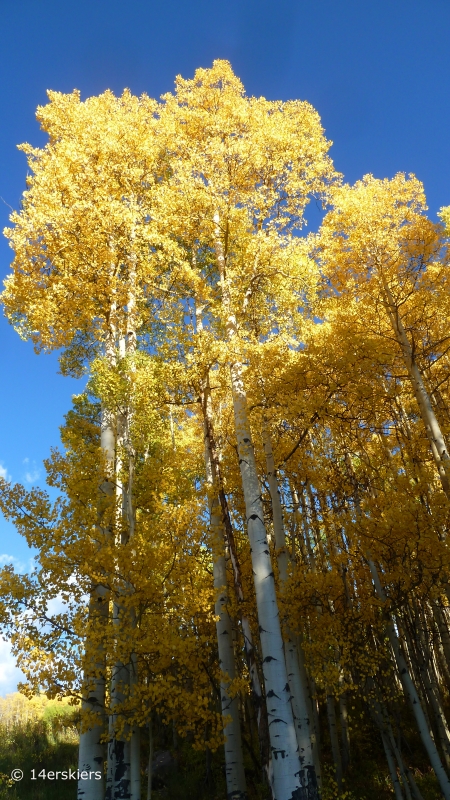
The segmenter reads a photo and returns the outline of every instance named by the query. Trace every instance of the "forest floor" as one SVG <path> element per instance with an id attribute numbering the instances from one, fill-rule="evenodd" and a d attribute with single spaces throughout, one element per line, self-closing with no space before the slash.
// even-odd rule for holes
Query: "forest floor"
<path id="1" fill-rule="evenodd" d="M 76 771 L 78 754 L 77 711 L 66 704 L 48 701 L 42 696 L 30 702 L 18 694 L 0 701 L 0 800 L 76 800 L 77 782 L 73 779 L 44 779 L 42 772 L 49 773 Z M 152 800 L 226 800 L 225 777 L 222 748 L 214 753 L 194 750 L 191 741 L 174 736 L 172 726 L 166 726 L 161 723 L 154 726 L 154 766 L 159 762 L 165 765 L 154 770 L 152 785 Z M 361 721 L 352 731 L 352 760 L 345 779 L 342 791 L 339 795 L 334 782 L 329 743 L 324 735 L 322 746 L 324 781 L 322 800 L 393 800 L 394 794 L 378 733 L 368 724 Z M 414 770 L 414 776 L 424 800 L 439 800 L 441 794 L 418 740 L 411 720 L 405 727 L 406 738 L 403 749 L 409 749 L 407 760 L 422 766 Z M 245 762 L 249 800 L 269 800 L 269 791 L 258 768 L 255 743 L 247 742 L 245 750 Z M 147 799 L 148 732 L 144 729 L 142 737 L 142 799 Z M 11 772 L 18 769 L 23 772 L 23 779 L 15 782 L 10 779 Z M 326 718 L 322 730 L 326 733 Z"/>

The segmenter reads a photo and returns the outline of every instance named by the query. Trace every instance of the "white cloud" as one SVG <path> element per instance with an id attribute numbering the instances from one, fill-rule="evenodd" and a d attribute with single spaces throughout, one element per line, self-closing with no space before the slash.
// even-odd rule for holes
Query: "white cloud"
<path id="1" fill-rule="evenodd" d="M 51 599 L 47 603 L 47 615 L 50 617 L 59 614 L 63 613 L 68 609 L 62 598 L 61 594 L 58 594 L 57 596 Z"/>
<path id="2" fill-rule="evenodd" d="M 60 593 L 55 597 L 51 598 L 47 603 L 47 615 L 50 616 L 66 612 L 67 610 L 67 605 L 63 599 L 62 594 Z M 72 574 L 68 578 L 66 583 L 69 588 L 72 585 L 77 585 L 78 581 L 76 576 Z M 89 595 L 83 595 L 80 599 L 80 604 L 89 604 Z"/>
<path id="3" fill-rule="evenodd" d="M 39 478 L 40 474 L 39 468 L 37 469 L 35 461 L 30 462 L 30 460 L 27 456 L 23 461 L 23 465 L 24 464 L 30 468 L 26 471 L 24 479 L 26 483 L 31 484 L 35 482 Z"/>
<path id="4" fill-rule="evenodd" d="M 25 573 L 31 571 L 31 558 L 29 566 L 28 566 L 22 561 L 14 556 L 4 553 L 0 555 L 0 568 L 7 564 L 12 564 L 14 568 L 15 572 L 21 573 Z"/>
<path id="5" fill-rule="evenodd" d="M 0 462 L 0 477 L 8 481 L 12 479 L 8 472 L 6 467 L 4 466 L 2 462 Z"/>
<path id="6" fill-rule="evenodd" d="M 17 691 L 17 683 L 24 680 L 24 675 L 20 669 L 16 665 L 15 657 L 11 653 L 10 643 L 0 638 L 0 696 L 4 696 L 10 693 Z"/>

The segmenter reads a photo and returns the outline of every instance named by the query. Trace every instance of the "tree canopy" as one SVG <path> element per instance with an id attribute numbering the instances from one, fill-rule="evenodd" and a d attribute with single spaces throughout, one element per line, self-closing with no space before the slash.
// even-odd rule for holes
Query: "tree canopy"
<path id="1" fill-rule="evenodd" d="M 61 449 L 54 449 L 45 464 L 51 493 L 0 481 L 0 508 L 39 553 L 35 572 L 20 576 L 9 565 L 0 572 L 0 621 L 27 679 L 22 691 L 81 701 L 80 768 L 101 778 L 79 780 L 79 800 L 141 799 L 140 752 L 150 753 L 147 797 L 152 796 L 152 741 L 173 726 L 173 751 L 179 759 L 179 736 L 193 751 L 207 751 L 207 782 L 212 780 L 211 754 L 223 748 L 227 800 L 270 796 L 276 800 L 315 800 L 338 797 L 450 798 L 450 733 L 448 725 L 450 662 L 448 527 L 450 522 L 448 271 L 448 208 L 441 211 L 442 224 L 428 219 L 423 184 L 413 175 L 381 179 L 367 175 L 350 187 L 334 168 L 318 113 L 307 102 L 249 98 L 228 62 L 216 61 L 189 80 L 177 77 L 174 92 L 155 99 L 108 93 L 87 99 L 53 92 L 36 115 L 49 140 L 41 149 L 22 144 L 30 170 L 21 210 L 13 213 L 7 235 L 15 255 L 2 297 L 5 314 L 21 336 L 32 339 L 37 351 L 58 350 L 63 374 L 88 375 L 87 391 L 76 397 L 61 429 Z M 304 231 L 310 201 L 321 203 L 325 215 L 317 233 Z M 371 786 L 362 777 L 371 747 L 377 754 L 369 766 Z"/>

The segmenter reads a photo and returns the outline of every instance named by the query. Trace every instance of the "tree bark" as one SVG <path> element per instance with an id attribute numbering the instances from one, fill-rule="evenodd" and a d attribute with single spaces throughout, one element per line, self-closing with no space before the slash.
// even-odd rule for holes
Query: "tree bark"
<path id="1" fill-rule="evenodd" d="M 230 697 L 229 686 L 235 677 L 235 663 L 231 620 L 227 610 L 228 598 L 225 553 L 225 543 L 219 510 L 219 504 L 215 493 L 216 489 L 213 478 L 209 440 L 205 425 L 205 458 L 207 485 L 209 492 L 209 506 L 212 537 L 214 587 L 216 591 L 215 613 L 217 617 L 216 625 L 220 667 L 222 674 L 220 685 L 222 715 L 224 719 L 231 718 L 224 727 L 225 743 L 225 763 L 227 794 L 227 800 L 246 800 L 247 794 L 243 758 L 239 713 L 238 696 Z"/>
<path id="2" fill-rule="evenodd" d="M 131 800 L 141 800 L 140 750 L 140 730 L 137 724 L 132 725 L 131 730 L 125 725 L 123 734 L 119 739 L 116 732 L 117 715 L 113 715 L 113 732 L 109 747 L 113 776 L 109 796 L 107 792 L 106 800 L 117 800 L 122 797 Z M 126 522 L 126 532 L 122 531 L 118 547 L 127 546 L 133 538 L 135 529 L 135 518 L 133 502 L 134 467 L 135 455 L 131 436 L 132 408 L 131 400 L 118 417 L 118 444 L 115 468 L 117 500 L 121 523 Z M 126 332 L 119 339 L 119 357 L 135 355 L 137 344 L 136 289 L 136 260 L 132 251 L 129 259 L 128 292 L 128 303 L 126 317 Z M 138 660 L 136 654 L 131 651 L 128 664 L 117 663 L 114 668 L 111 683 L 111 705 L 120 705 L 126 698 L 128 691 L 131 695 L 138 682 Z M 125 611 L 119 599 L 114 608 L 114 618 L 121 631 L 128 630 L 131 637 L 136 625 L 135 609 L 131 607 Z M 119 453 L 119 447 L 124 449 L 127 456 L 127 481 L 123 482 L 121 474 L 123 466 Z M 133 589 L 129 584 L 120 591 L 131 595 Z"/>
<path id="3" fill-rule="evenodd" d="M 318 776 L 316 772 L 316 762 L 311 731 L 311 717 L 309 711 L 307 699 L 307 689 L 301 675 L 295 637 L 287 624 L 285 624 L 286 639 L 284 643 L 286 663 L 292 703 L 300 761 L 303 772 L 304 787 L 308 787 L 308 798 L 318 797 Z M 279 575 L 280 591 L 283 592 L 288 578 L 288 556 L 280 495 L 271 441 L 265 420 L 262 429 L 264 450 L 266 459 L 266 469 L 272 505 L 273 525 Z"/>
<path id="4" fill-rule="evenodd" d="M 327 693 L 327 714 L 330 736 L 332 755 L 335 768 L 335 778 L 339 792 L 342 790 L 342 765 L 337 728 L 335 702 L 334 694 Z"/>
<path id="5" fill-rule="evenodd" d="M 416 619 L 413 623 L 410 618 L 405 620 L 404 632 L 410 656 L 415 662 L 417 671 L 420 677 L 428 704 L 433 716 L 438 738 L 444 758 L 447 770 L 450 768 L 450 740 L 448 727 L 443 708 L 439 689 L 435 677 L 432 673 L 431 655 L 428 646 L 427 637 L 424 633 L 419 617 L 420 611 L 414 602 Z M 408 621 L 410 621 L 411 631 L 406 630 Z"/>
<path id="6" fill-rule="evenodd" d="M 132 440 L 131 430 L 133 415 L 132 399 L 126 410 L 124 438 L 125 449 L 128 457 L 128 479 L 125 497 L 125 513 L 128 525 L 128 543 L 132 541 L 135 533 L 135 509 L 133 500 L 135 468 L 135 451 Z M 137 329 L 136 288 L 136 257 L 132 247 L 129 263 L 129 285 L 128 304 L 126 322 L 127 326 L 125 351 L 127 356 L 134 357 L 137 347 Z M 130 800 L 141 800 L 140 728 L 138 724 L 132 724 L 130 747 Z M 136 653 L 132 652 L 130 656 L 129 674 L 130 696 L 132 696 L 139 679 L 139 665 Z M 132 630 L 136 629 L 136 609 L 131 607 L 129 613 L 129 623 Z M 129 367 L 133 372 L 135 368 L 132 361 Z M 131 239 L 132 246 L 134 242 L 134 230 Z M 130 585 L 129 592 L 133 591 Z"/>
<path id="7" fill-rule="evenodd" d="M 438 600 L 431 600 L 430 602 L 433 614 L 437 627 L 442 645 L 443 653 L 445 660 L 448 673 L 450 673 L 450 636 L 446 620 L 440 604 Z M 450 683 L 449 681 L 448 689 L 450 690 Z"/>
<path id="8" fill-rule="evenodd" d="M 139 725 L 133 723 L 130 744 L 130 790 L 131 800 L 140 800 L 141 796 L 141 763 L 140 759 L 141 741 L 141 731 Z M 130 690 L 132 695 L 134 687 L 138 684 L 138 667 L 136 653 L 131 654 L 130 675 Z"/>
<path id="9" fill-rule="evenodd" d="M 89 779 L 85 780 L 80 779 L 78 783 L 77 796 L 78 800 L 103 800 L 105 792 L 105 784 L 103 766 L 106 759 L 106 744 L 100 740 L 105 733 L 106 720 L 105 707 L 105 661 L 102 643 L 100 644 L 95 655 L 96 662 L 93 669 L 89 666 L 85 667 L 84 685 L 86 690 L 86 694 L 82 702 L 82 719 L 84 713 L 95 713 L 98 723 L 80 732 L 78 763 L 79 773 L 85 772 L 89 773 Z M 108 593 L 104 587 L 98 586 L 92 590 L 89 607 L 89 623 L 107 622 L 108 616 Z M 98 781 L 93 773 L 100 773 L 101 777 Z"/>
<path id="10" fill-rule="evenodd" d="M 435 413 L 421 373 L 417 364 L 413 350 L 408 338 L 396 305 L 385 276 L 381 274 L 385 306 L 391 322 L 396 338 L 401 350 L 407 368 L 414 393 L 426 431 L 432 453 L 439 475 L 444 493 L 450 498 L 450 458 L 445 440 Z"/>
<path id="11" fill-rule="evenodd" d="M 380 731 L 388 763 L 389 769 L 394 785 L 394 789 L 397 798 L 397 787 L 400 787 L 400 783 L 395 766 L 395 761 L 390 762 L 388 752 L 389 751 L 391 759 L 396 759 L 400 773 L 404 790 L 406 795 L 406 800 L 412 800 L 413 796 L 416 800 L 424 800 L 415 782 L 413 775 L 405 763 L 398 745 L 396 743 L 391 724 L 385 706 L 372 695 L 371 699 L 366 701 L 371 716 Z M 373 693 L 369 690 L 369 696 Z M 372 687 L 373 690 L 373 682 L 371 679 Z"/>
<path id="12" fill-rule="evenodd" d="M 201 396 L 201 403 L 203 414 L 203 420 L 211 461 L 212 477 L 218 493 L 222 515 L 222 523 L 230 556 L 233 572 L 235 592 L 237 601 L 240 608 L 244 602 L 244 597 L 241 570 L 227 499 L 224 489 L 220 464 L 220 459 L 215 439 L 209 373 L 204 381 Z M 240 616 L 244 641 L 245 654 L 251 682 L 252 700 L 256 710 L 258 733 L 262 770 L 272 789 L 271 776 L 272 772 L 267 711 L 264 699 L 259 676 L 252 631 L 248 617 L 241 611 Z M 201 330 L 202 326 L 200 319 L 196 311 L 197 325 L 197 330 Z"/>
<path id="13" fill-rule="evenodd" d="M 450 800 L 450 782 L 443 766 L 436 747 L 431 735 L 419 697 L 418 693 L 410 674 L 407 663 L 401 650 L 400 643 L 390 614 L 386 620 L 386 632 L 391 645 L 405 694 L 409 701 L 418 726 L 418 730 L 443 794 L 446 800 Z M 380 600 L 385 603 L 387 599 L 374 562 L 368 554 L 369 567 L 376 592 Z"/>
<path id="14" fill-rule="evenodd" d="M 342 745 L 342 764 L 343 774 L 345 775 L 349 765 L 350 759 L 350 739 L 348 719 L 347 696 L 347 692 L 343 692 L 339 698 L 339 709 Z"/>
<path id="15" fill-rule="evenodd" d="M 152 780 L 153 750 L 153 733 L 152 716 L 150 713 L 150 718 L 148 723 L 149 737 L 149 745 L 148 768 L 147 793 L 147 800 L 151 800 L 152 796 Z"/>
<path id="16" fill-rule="evenodd" d="M 404 800 L 404 799 L 400 783 L 397 773 L 394 759 L 387 736 L 383 730 L 380 731 L 389 771 L 389 772 L 394 790 L 396 800 Z"/>
<path id="17" fill-rule="evenodd" d="M 246 395 L 244 386 L 242 364 L 237 356 L 232 356 L 230 368 L 235 427 L 251 552 L 262 653 L 271 749 L 273 760 L 274 789 L 277 800 L 299 800 L 307 797 L 302 785 L 302 779 L 284 654 L 274 577 L 264 520 L 262 500 L 248 418 Z M 230 293 L 225 271 L 225 260 L 220 235 L 218 214 L 214 220 L 216 227 L 216 254 L 222 292 L 222 303 L 226 318 L 227 339 L 231 349 L 237 332 L 236 320 L 232 311 Z"/>
<path id="18" fill-rule="evenodd" d="M 100 780 L 91 777 L 87 780 L 78 780 L 77 800 L 104 800 L 105 784 L 103 766 L 106 759 L 107 744 L 100 740 L 106 731 L 105 690 L 105 669 L 106 655 L 101 640 L 94 656 L 94 668 L 85 666 L 84 684 L 87 689 L 87 694 L 82 703 L 82 712 L 94 712 L 98 718 L 98 724 L 80 733 L 78 766 L 80 773 L 85 772 L 92 773 L 100 771 L 102 776 Z M 102 514 L 101 507 L 106 499 L 106 514 L 110 513 L 108 506 L 114 493 L 114 486 L 111 479 L 114 471 L 115 447 L 115 433 L 113 420 L 110 412 L 103 408 L 101 415 L 101 447 L 105 462 L 106 474 L 100 487 L 99 510 L 99 529 L 108 536 L 112 534 L 109 527 L 102 526 Z M 102 627 L 107 625 L 109 613 L 109 593 L 105 586 L 99 584 L 92 589 L 89 607 L 89 620 L 87 624 Z"/>

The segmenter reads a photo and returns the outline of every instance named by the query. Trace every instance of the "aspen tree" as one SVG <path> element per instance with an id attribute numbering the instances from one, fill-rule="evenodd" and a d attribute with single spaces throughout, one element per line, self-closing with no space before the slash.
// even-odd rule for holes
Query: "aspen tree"
<path id="1" fill-rule="evenodd" d="M 422 274 L 426 269 L 430 270 L 443 259 L 442 270 L 448 257 L 443 244 L 439 229 L 424 217 L 425 201 L 422 184 L 412 176 L 407 181 L 404 175 L 398 175 L 391 181 L 381 181 L 368 176 L 351 188 L 343 186 L 334 197 L 335 208 L 327 216 L 323 223 L 324 263 L 334 263 L 333 269 L 337 288 L 342 291 L 346 287 L 358 290 L 367 301 L 376 305 L 380 297 L 405 363 L 444 491 L 449 494 L 450 459 L 446 442 L 415 354 L 415 313 L 414 302 L 416 294 L 420 296 Z M 411 320 L 412 343 L 408 337 L 400 310 L 406 320 Z"/>
<path id="2" fill-rule="evenodd" d="M 235 676 L 235 669 L 231 618 L 227 610 L 227 584 L 225 554 L 225 542 L 222 525 L 218 511 L 218 499 L 214 495 L 215 490 L 211 460 L 211 448 L 207 431 L 205 429 L 205 456 L 207 485 L 211 495 L 209 502 L 213 546 L 214 587 L 217 593 L 216 607 L 217 623 L 217 634 L 220 667 L 225 676 L 221 681 L 221 694 L 222 712 L 225 719 L 230 715 L 231 721 L 224 727 L 227 794 L 228 800 L 243 800 L 247 797 L 244 769 L 237 694 L 232 698 L 228 689 Z"/>
<path id="3" fill-rule="evenodd" d="M 294 713 L 296 732 L 301 764 L 306 770 L 310 769 L 314 776 L 307 782 L 315 785 L 317 778 L 317 760 L 314 753 L 314 744 L 312 740 L 310 714 L 307 702 L 307 690 L 305 682 L 301 675 L 296 641 L 293 633 L 288 628 L 286 632 L 285 651 L 286 663 Z M 282 592 L 288 577 L 288 556 L 280 496 L 272 446 L 266 420 L 264 420 L 262 432 L 266 462 L 267 476 L 269 484 L 272 506 L 273 524 L 278 566 L 279 578 Z"/>
<path id="4" fill-rule="evenodd" d="M 327 424 L 330 424 L 330 420 L 332 420 L 332 417 L 328 416 L 329 413 L 331 413 L 331 408 L 325 412 L 327 415 L 326 420 L 327 418 Z M 317 463 L 316 467 L 319 471 L 320 473 L 320 467 Z M 335 422 L 331 422 L 331 423 L 334 427 Z M 340 413 L 342 413 L 342 406 L 340 409 Z M 334 551 L 330 550 L 329 553 L 330 554 Z M 358 589 L 358 593 L 360 593 L 361 589 Z M 372 464 L 370 464 L 371 469 L 372 468 Z M 346 533 L 346 537 L 348 535 L 347 531 Z M 333 351 L 329 351 L 327 352 L 331 352 Z M 303 452 L 303 456 L 304 458 L 304 454 Z M 367 510 L 366 513 L 368 513 Z M 373 454 L 372 457 L 373 459 Z"/>
<path id="5" fill-rule="evenodd" d="M 439 782 L 440 787 L 444 797 L 450 798 L 450 782 L 443 767 L 435 744 L 431 736 L 417 691 L 412 679 L 405 659 L 401 651 L 397 634 L 392 620 L 388 620 L 386 624 L 386 631 L 395 656 L 402 683 L 404 687 L 405 693 L 410 702 L 419 730 L 422 739 Z M 377 569 L 373 562 L 369 557 L 369 566 L 376 591 L 380 600 L 385 603 L 387 598 L 381 584 Z"/>
<path id="6" fill-rule="evenodd" d="M 230 356 L 230 372 L 236 433 L 253 565 L 261 638 L 273 760 L 275 793 L 278 799 L 290 798 L 309 779 L 302 769 L 298 780 L 298 757 L 292 713 L 287 692 L 288 686 L 273 574 L 268 547 L 248 416 L 242 362 L 238 352 L 238 326 L 230 277 L 233 266 L 231 255 L 232 242 L 239 243 L 238 232 L 250 224 L 264 247 L 264 237 L 277 229 L 287 230 L 299 225 L 310 193 L 316 190 L 324 194 L 334 174 L 326 153 L 328 146 L 323 137 L 317 117 L 309 105 L 300 103 L 271 104 L 264 100 L 245 99 L 241 85 L 226 62 L 215 62 L 211 70 L 198 70 L 192 81 L 177 79 L 177 91 L 174 97 L 166 95 L 162 118 L 173 120 L 174 134 L 172 149 L 174 200 L 189 195 L 198 205 L 203 231 L 215 253 L 217 275 L 220 282 L 220 313 Z M 263 280 L 255 261 L 247 266 L 249 294 Z"/>
<path id="7" fill-rule="evenodd" d="M 40 150 L 25 146 L 32 172 L 22 208 L 8 233 L 16 257 L 2 297 L 8 318 L 40 350 L 62 349 L 61 371 L 77 375 L 90 365 L 89 395 L 77 399 L 62 432 L 64 452 L 54 452 L 47 464 L 49 480 L 61 495 L 53 505 L 45 493 L 0 481 L 0 505 L 40 554 L 37 573 L 19 577 L 10 566 L 0 571 L 0 625 L 8 633 L 31 690 L 82 698 L 84 725 L 80 743 L 80 766 L 87 769 L 104 758 L 107 713 L 111 713 L 108 797 L 139 796 L 139 729 L 158 716 L 208 752 L 224 744 L 229 797 L 246 796 L 237 697 L 252 684 L 263 764 L 273 771 L 272 791 L 277 800 L 317 799 L 318 703 L 328 719 L 331 735 L 321 737 L 325 757 L 332 755 L 340 785 L 340 761 L 358 763 L 358 723 L 351 706 L 356 702 L 371 730 L 377 731 L 397 800 L 422 800 L 407 755 L 401 748 L 403 707 L 409 702 L 429 760 L 447 798 L 450 730 L 445 714 L 450 676 L 448 531 L 450 394 L 448 249 L 444 230 L 426 219 L 422 185 L 413 177 L 379 181 L 368 175 L 353 187 L 339 187 L 317 113 L 306 103 L 248 98 L 227 62 L 218 61 L 189 80 L 177 78 L 175 93 L 156 101 L 108 93 L 81 103 L 78 93 L 50 95 L 50 104 L 37 112 L 50 143 Z M 334 203 L 317 236 L 297 237 L 311 195 Z M 102 782 L 79 783 L 79 797 L 104 800 Z M 228 547 L 235 594 L 228 592 L 224 547 Z M 63 596 L 67 610 L 50 614 L 47 601 Z M 250 732 L 248 696 L 243 704 L 242 732 Z M 238 621 L 234 646 L 231 640 L 231 612 Z M 221 686 L 221 710 L 210 700 Z M 266 717 L 272 757 L 266 758 Z M 264 688 L 257 672 L 261 653 Z M 260 702 L 265 689 L 266 716 Z"/>
<path id="8" fill-rule="evenodd" d="M 102 773 L 102 780 L 97 782 L 101 786 L 96 788 L 95 793 L 91 793 L 95 797 L 104 794 L 104 781 L 103 766 L 106 761 L 106 749 L 102 739 L 105 728 L 105 708 L 106 704 L 105 689 L 105 662 L 101 648 L 99 654 L 101 660 L 95 665 L 99 673 L 93 687 L 89 688 L 93 679 L 90 667 L 85 668 L 85 680 L 88 690 L 83 700 L 84 712 L 95 711 L 99 719 L 99 724 L 85 731 L 81 730 L 78 761 L 78 767 L 81 772 L 85 771 L 89 773 L 99 767 Z M 107 411 L 103 408 L 101 423 L 101 431 L 100 444 L 105 457 L 106 475 L 100 489 L 107 497 L 111 497 L 113 490 L 112 480 L 114 468 L 115 448 L 114 433 L 110 416 Z M 99 584 L 91 589 L 89 618 L 94 621 L 97 615 L 107 621 L 109 600 L 108 592 L 104 585 Z M 78 797 L 90 799 L 90 791 L 92 784 L 91 780 L 87 791 L 84 783 L 78 782 Z M 112 533 L 107 530 L 106 534 L 109 539 Z"/>
<path id="9" fill-rule="evenodd" d="M 235 591 L 241 620 L 246 660 L 250 678 L 253 699 L 256 708 L 260 750 L 262 766 L 270 783 L 270 777 L 272 773 L 271 760 L 268 753 L 268 723 L 255 655 L 255 651 L 251 626 L 247 614 L 241 609 L 244 602 L 243 580 L 240 563 L 227 500 L 224 489 L 218 452 L 215 438 L 209 377 L 203 382 L 201 399 L 206 441 L 209 449 L 209 464 L 207 464 L 207 472 L 211 471 L 211 477 L 218 490 L 222 518 L 221 523 L 224 529 L 226 539 L 232 565 Z"/>
<path id="10" fill-rule="evenodd" d="M 247 796 L 244 768 L 238 701 L 238 696 L 230 696 L 229 687 L 235 677 L 235 663 L 232 630 L 232 623 L 227 607 L 228 600 L 225 551 L 224 523 L 219 514 L 220 501 L 216 493 L 223 492 L 223 487 L 219 488 L 217 484 L 217 470 L 215 462 L 216 455 L 214 451 L 211 395 L 209 377 L 209 369 L 202 382 L 201 403 L 203 415 L 206 482 L 212 541 L 214 587 L 217 593 L 215 608 L 218 619 L 216 625 L 220 668 L 224 674 L 220 685 L 222 712 L 225 719 L 232 718 L 224 727 L 227 797 L 231 800 L 240 800 Z M 195 320 L 196 334 L 203 331 L 202 308 L 195 307 Z"/>
<path id="11" fill-rule="evenodd" d="M 202 551 L 194 535 L 189 540 L 188 553 L 177 560 L 176 555 L 184 540 L 183 526 L 189 524 L 194 534 L 199 503 L 194 491 L 194 503 L 183 509 L 181 504 L 176 519 L 165 496 L 148 520 L 140 514 L 134 543 L 135 555 L 124 547 L 120 562 L 121 580 L 135 588 L 135 594 L 129 603 L 140 610 L 139 628 L 122 631 L 112 624 L 102 634 L 110 667 L 135 648 L 143 668 L 151 663 L 152 684 L 147 689 L 141 682 L 136 696 L 131 695 L 123 710 L 131 724 L 141 722 L 149 700 L 163 713 L 174 714 L 186 724 L 203 736 L 205 695 L 209 687 L 209 678 L 202 674 L 202 664 L 210 649 L 208 644 L 214 629 L 214 618 L 210 610 L 200 635 L 179 631 L 191 616 L 201 618 L 202 608 L 208 608 L 213 599 L 213 591 L 196 587 L 192 596 L 190 579 L 195 576 L 195 563 Z M 78 450 L 67 461 L 59 457 L 51 468 L 55 479 L 61 469 L 71 498 L 66 505 L 60 503 L 61 518 L 51 515 L 46 528 L 45 523 L 49 514 L 40 498 L 23 492 L 22 505 L 25 511 L 14 512 L 17 523 L 28 532 L 30 543 L 39 546 L 44 571 L 49 575 L 39 591 L 35 592 L 35 606 L 26 607 L 24 619 L 16 619 L 16 629 L 21 640 L 19 649 L 29 646 L 31 632 L 39 620 L 39 608 L 46 593 L 51 597 L 62 589 L 69 598 L 74 594 L 81 606 L 74 605 L 75 616 L 66 617 L 63 629 L 56 627 L 63 616 L 54 618 L 55 629 L 53 638 L 45 631 L 32 634 L 34 642 L 40 642 L 43 657 L 35 655 L 35 665 L 23 668 L 36 674 L 39 684 L 77 695 L 80 687 L 75 684 L 82 654 L 74 667 L 70 661 L 65 669 L 61 663 L 56 673 L 52 671 L 52 643 L 56 642 L 56 652 L 61 652 L 60 636 L 67 641 L 67 653 L 81 653 L 86 627 L 83 592 L 92 578 L 91 570 L 100 569 L 119 602 L 124 603 L 124 596 L 117 589 L 116 562 L 114 548 L 98 548 L 98 530 L 95 526 L 98 483 L 101 461 L 93 471 L 91 462 L 82 461 Z M 137 473 L 136 500 L 140 508 L 150 509 L 148 486 L 157 486 L 157 479 L 149 471 L 149 458 L 145 464 L 146 476 Z M 192 689 L 185 694 L 172 674 L 173 663 L 180 663 L 181 685 L 183 681 L 182 669 L 194 676 Z M 205 716 L 211 728 L 211 746 L 217 747 L 221 742 L 215 714 Z M 75 572 L 79 580 L 64 589 L 64 577 Z M 92 630 L 91 655 L 96 653 L 99 630 Z M 2 497 L 11 512 L 13 497 L 20 497 L 17 493 Z M 182 499 L 185 489 L 178 476 L 178 501 Z M 151 573 L 142 575 L 142 564 L 151 565 Z M 90 557 L 97 543 L 97 563 Z M 205 584 L 206 573 L 199 579 Z"/>
<path id="12" fill-rule="evenodd" d="M 136 261 L 139 252 L 139 269 L 148 268 L 148 258 L 142 258 L 144 241 L 148 247 L 148 225 L 139 226 L 139 236 L 135 237 L 135 222 L 146 218 L 148 202 L 141 203 L 143 193 L 147 202 L 155 167 L 155 144 L 148 136 L 156 104 L 146 98 L 139 100 L 126 93 L 118 100 L 111 93 L 80 103 L 79 93 L 66 96 L 50 92 L 50 105 L 38 110 L 38 118 L 50 137 L 50 143 L 42 151 L 24 146 L 34 173 L 26 193 L 23 211 L 12 218 L 15 227 L 8 233 L 15 251 L 14 270 L 3 296 L 5 307 L 24 335 L 30 335 L 37 347 L 46 349 L 66 345 L 66 356 L 62 358 L 63 370 L 78 372 L 84 356 L 98 346 L 105 335 L 108 342 L 105 353 L 111 364 L 115 361 L 116 337 L 123 331 L 134 348 L 136 334 L 124 326 L 121 309 L 125 303 L 128 319 L 134 316 L 135 296 L 131 298 L 122 274 L 122 261 L 130 262 L 129 281 L 135 285 Z M 103 792 L 99 783 L 92 782 L 95 797 Z M 108 458 L 110 463 L 115 446 L 108 441 Z M 93 291 L 86 303 L 86 286 L 92 286 Z M 107 180 L 110 194 L 103 191 Z M 81 757 L 85 758 L 82 738 Z M 46 275 L 45 287 L 42 281 L 42 274 Z"/>
<path id="13" fill-rule="evenodd" d="M 399 674 L 406 696 L 409 700 L 416 719 L 419 731 L 429 756 L 430 761 L 437 776 L 444 796 L 449 793 L 449 781 L 441 762 L 436 746 L 432 738 L 421 701 L 410 669 L 406 661 L 399 637 L 392 618 L 388 614 L 386 624 L 386 631 L 393 651 Z M 385 604 L 387 600 L 386 594 L 382 586 L 378 570 L 371 554 L 367 551 L 366 555 L 377 595 L 381 601 Z M 359 501 L 356 495 L 356 503 L 359 508 Z M 362 513 L 358 510 L 358 516 Z"/>

